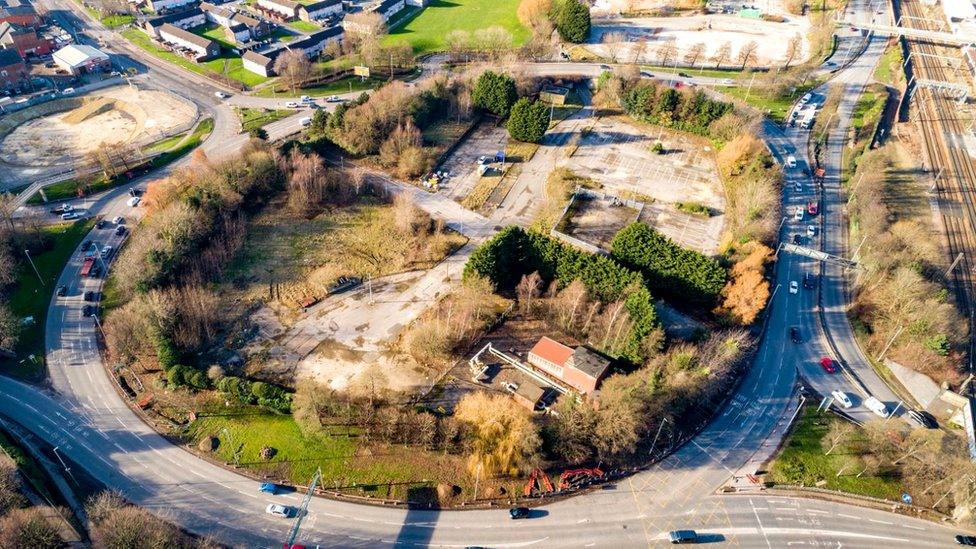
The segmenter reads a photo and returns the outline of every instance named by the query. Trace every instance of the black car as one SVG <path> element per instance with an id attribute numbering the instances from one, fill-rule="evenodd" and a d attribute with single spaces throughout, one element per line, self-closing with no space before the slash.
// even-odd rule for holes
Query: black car
<path id="1" fill-rule="evenodd" d="M 791 340 L 794 343 L 801 343 L 800 331 L 799 328 L 794 326 L 795 327 L 790 327 L 789 331 Z"/>
<path id="2" fill-rule="evenodd" d="M 91 317 L 95 315 L 97 313 L 97 309 L 95 306 L 89 305 L 85 305 L 83 309 L 83 316 L 87 317 Z"/>
<path id="3" fill-rule="evenodd" d="M 955 540 L 958 545 L 972 546 L 976 546 L 976 536 L 960 535 L 956 535 Z"/>
<path id="4" fill-rule="evenodd" d="M 530 512 L 529 508 L 525 507 L 516 507 L 510 509 L 510 515 L 511 519 L 524 519 L 529 517 Z"/>
<path id="5" fill-rule="evenodd" d="M 815 281 L 816 279 L 814 275 L 810 273 L 805 273 L 803 279 L 803 284 L 804 288 L 809 289 L 813 289 L 815 286 Z"/>
<path id="6" fill-rule="evenodd" d="M 801 245 L 802 241 L 802 238 L 800 234 L 794 234 L 793 237 L 792 241 L 794 245 Z"/>
<path id="7" fill-rule="evenodd" d="M 126 227 L 125 226 L 119 225 L 116 229 L 115 234 L 119 236 L 121 236 L 125 235 L 126 231 Z"/>
<path id="8" fill-rule="evenodd" d="M 83 295 L 83 299 L 87 302 L 91 302 L 96 301 L 96 296 L 95 292 L 91 291 L 85 291 Z"/>
<path id="9" fill-rule="evenodd" d="M 96 223 L 95 227 L 98 229 L 104 229 L 108 224 L 108 222 L 104 220 L 100 220 Z"/>
<path id="10" fill-rule="evenodd" d="M 60 297 L 66 296 L 67 290 L 66 286 L 62 285 L 57 287 L 56 291 L 56 295 Z"/>
<path id="11" fill-rule="evenodd" d="M 669 540 L 671 544 L 694 544 L 698 542 L 698 534 L 693 530 L 677 530 L 669 532 Z"/>
<path id="12" fill-rule="evenodd" d="M 927 412 L 921 411 L 916 411 L 912 410 L 907 413 L 906 416 L 910 422 L 914 423 L 920 427 L 928 429 L 935 429 L 938 425 L 933 416 Z"/>

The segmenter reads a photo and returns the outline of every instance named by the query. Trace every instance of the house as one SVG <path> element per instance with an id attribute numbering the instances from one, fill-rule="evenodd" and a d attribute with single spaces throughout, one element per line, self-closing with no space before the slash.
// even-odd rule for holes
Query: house
<path id="1" fill-rule="evenodd" d="M 3 22 L 0 25 L 0 48 L 5 49 L 15 49 L 24 59 L 33 56 L 40 56 L 50 54 L 52 50 L 51 42 L 45 38 L 39 37 L 33 28 L 24 26 L 15 23 Z"/>
<path id="2" fill-rule="evenodd" d="M 574 349 L 547 337 L 542 337 L 529 352 L 527 357 L 528 363 L 532 366 L 570 386 L 581 394 L 592 394 L 610 369 L 610 361 L 586 347 L 581 346 Z"/>
<path id="3" fill-rule="evenodd" d="M 72 44 L 64 47 L 54 52 L 52 59 L 59 67 L 74 75 L 102 70 L 108 70 L 111 66 L 111 62 L 109 56 L 96 48 L 86 45 L 80 45 Z"/>
<path id="4" fill-rule="evenodd" d="M 159 30 L 160 38 L 163 41 L 179 48 L 193 52 L 194 56 L 194 60 L 198 62 L 210 59 L 219 55 L 220 51 L 220 47 L 218 43 L 210 39 L 200 36 L 168 23 L 161 26 Z"/>
<path id="5" fill-rule="evenodd" d="M 388 21 L 395 15 L 405 8 L 405 0 L 384 0 L 370 10 L 381 15 L 384 21 Z"/>
<path id="6" fill-rule="evenodd" d="M 266 77 L 273 75 L 273 65 L 276 54 L 280 50 L 276 50 L 273 55 L 268 55 L 249 50 L 242 55 L 242 66 L 247 70 Z"/>
<path id="7" fill-rule="evenodd" d="M 157 14 L 163 14 L 168 13 L 183 7 L 195 4 L 199 0 L 146 0 L 147 5 Z"/>
<path id="8" fill-rule="evenodd" d="M 318 31 L 298 40 L 282 45 L 278 48 L 260 53 L 253 51 L 246 51 L 242 57 L 242 64 L 245 69 L 263 76 L 272 76 L 274 72 L 274 62 L 278 55 L 286 51 L 302 51 L 308 58 L 313 58 L 321 54 L 328 43 L 341 41 L 343 36 L 343 28 L 339 26 L 335 26 Z"/>
<path id="9" fill-rule="evenodd" d="M 169 24 L 186 30 L 197 26 L 204 25 L 207 21 L 207 17 L 201 8 L 195 8 L 146 19 L 144 23 L 144 28 L 149 35 L 159 40 L 159 28 L 165 24 Z"/>
<path id="10" fill-rule="evenodd" d="M 237 11 L 234 7 L 218 6 L 204 1 L 200 7 L 208 21 L 227 28 L 228 39 L 240 43 L 260 39 L 271 33 L 270 25 L 264 21 Z"/>
<path id="11" fill-rule="evenodd" d="M 29 71 L 23 59 L 15 49 L 4 49 L 0 51 L 0 89 L 7 91 L 12 91 L 26 88 L 30 83 Z"/>
<path id="12" fill-rule="evenodd" d="M 25 0 L 0 0 L 0 22 L 6 22 L 32 28 L 36 28 L 43 25 L 43 20 L 32 5 Z"/>
<path id="13" fill-rule="evenodd" d="M 298 15 L 298 9 L 300 4 L 291 0 L 257 0 L 256 6 L 262 10 L 268 12 L 286 20 L 290 20 L 295 19 Z"/>
<path id="14" fill-rule="evenodd" d="M 320 21 L 334 15 L 338 15 L 343 13 L 343 6 L 341 0 L 323 0 L 316 2 L 299 6 L 298 11 L 298 17 L 302 20 L 310 22 Z"/>

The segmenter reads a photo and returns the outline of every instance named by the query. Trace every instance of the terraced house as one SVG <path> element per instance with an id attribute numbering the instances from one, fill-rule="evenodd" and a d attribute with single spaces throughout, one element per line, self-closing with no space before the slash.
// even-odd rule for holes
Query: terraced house
<path id="1" fill-rule="evenodd" d="M 261 11 L 286 21 L 292 20 L 298 17 L 298 11 L 300 4 L 291 0 L 258 0 L 255 5 Z"/>
<path id="2" fill-rule="evenodd" d="M 263 76 L 274 76 L 274 63 L 277 57 L 285 51 L 300 51 L 310 58 L 318 56 L 330 42 L 341 41 L 343 36 L 343 27 L 335 26 L 311 34 L 299 40 L 282 45 L 275 49 L 260 53 L 253 51 L 246 51 L 242 57 L 242 64 L 245 69 Z"/>
<path id="3" fill-rule="evenodd" d="M 298 9 L 298 17 L 302 20 L 310 22 L 314 22 L 322 20 L 332 16 L 342 14 L 343 10 L 342 0 L 322 0 L 322 1 L 301 5 Z"/>
<path id="4" fill-rule="evenodd" d="M 166 23 L 185 30 L 203 25 L 207 22 L 206 14 L 199 8 L 195 8 L 188 10 L 147 19 L 143 25 L 144 30 L 153 38 L 160 39 L 159 29 Z"/>
<path id="5" fill-rule="evenodd" d="M 263 38 L 271 32 L 270 26 L 267 22 L 240 12 L 236 8 L 215 5 L 204 1 L 200 7 L 207 21 L 217 24 L 227 29 L 228 38 L 237 43 L 242 43 Z"/>
<path id="6" fill-rule="evenodd" d="M 181 50 L 189 52 L 193 59 L 198 62 L 210 59 L 219 55 L 220 51 L 219 45 L 214 41 L 167 23 L 161 26 L 159 30 L 160 39 L 165 42 Z"/>

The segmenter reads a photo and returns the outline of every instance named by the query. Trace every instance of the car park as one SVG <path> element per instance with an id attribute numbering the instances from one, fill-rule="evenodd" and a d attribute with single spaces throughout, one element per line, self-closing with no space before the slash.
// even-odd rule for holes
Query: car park
<path id="1" fill-rule="evenodd" d="M 798 292 L 798 283 L 795 281 L 790 281 L 789 286 L 789 293 L 792 294 L 797 294 Z"/>
<path id="2" fill-rule="evenodd" d="M 525 519 L 529 517 L 530 512 L 529 508 L 525 507 L 514 507 L 509 510 L 510 515 L 511 519 L 515 520 L 520 519 Z"/>
<path id="3" fill-rule="evenodd" d="M 668 537 L 671 544 L 694 544 L 698 543 L 698 534 L 693 530 L 677 530 L 669 532 Z"/>
<path id="4" fill-rule="evenodd" d="M 845 393 L 838 390 L 834 390 L 831 394 L 835 401 L 840 404 L 844 408 L 852 408 L 853 404 L 849 396 Z"/>
<path id="5" fill-rule="evenodd" d="M 798 344 L 802 342 L 799 328 L 794 326 L 789 329 L 790 338 L 793 343 Z"/>
<path id="6" fill-rule="evenodd" d="M 837 372 L 837 367 L 835 362 L 832 358 L 828 357 L 822 357 L 820 361 L 820 365 L 825 372 L 829 374 L 833 374 Z"/>
<path id="7" fill-rule="evenodd" d="M 272 503 L 266 507 L 266 513 L 277 517 L 286 518 L 290 518 L 293 512 L 293 508 L 284 505 Z"/>

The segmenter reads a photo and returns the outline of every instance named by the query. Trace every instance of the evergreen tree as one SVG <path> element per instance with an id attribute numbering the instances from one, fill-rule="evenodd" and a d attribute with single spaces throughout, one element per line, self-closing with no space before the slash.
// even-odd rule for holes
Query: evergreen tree
<path id="1" fill-rule="evenodd" d="M 507 125 L 511 137 L 519 141 L 531 143 L 537 143 L 541 140 L 549 126 L 550 120 L 549 107 L 543 103 L 525 98 L 520 98 L 512 108 Z"/>

